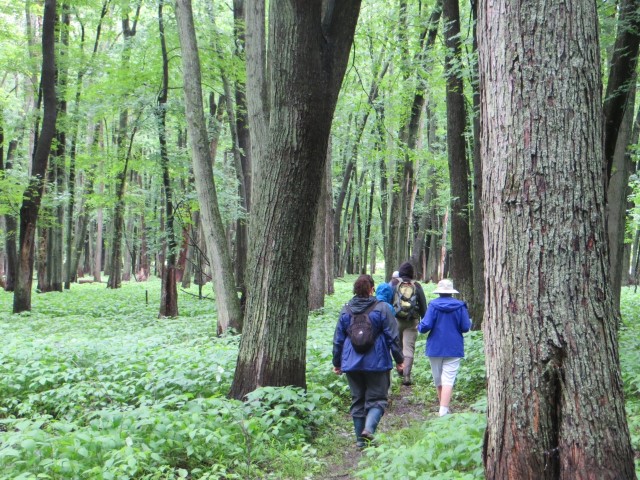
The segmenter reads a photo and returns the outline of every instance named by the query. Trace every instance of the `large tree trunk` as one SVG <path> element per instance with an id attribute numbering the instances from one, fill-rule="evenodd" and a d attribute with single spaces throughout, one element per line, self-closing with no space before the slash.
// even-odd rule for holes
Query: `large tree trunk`
<path id="1" fill-rule="evenodd" d="M 470 303 L 470 310 L 473 315 L 473 277 L 471 255 L 471 239 L 469 217 L 469 191 L 468 187 L 469 177 L 465 140 L 466 112 L 462 78 L 460 73 L 459 62 L 461 52 L 459 7 L 458 0 L 444 0 L 443 9 L 443 18 L 447 52 L 446 58 L 447 104 L 447 142 L 451 200 L 451 257 L 450 268 L 451 276 L 463 299 Z"/>
<path id="2" fill-rule="evenodd" d="M 360 5 L 359 1 L 298 0 L 269 3 L 269 49 L 266 48 L 264 0 L 248 1 L 247 16 L 247 87 L 249 116 L 252 138 L 252 156 L 256 169 L 254 177 L 254 199 L 250 215 L 249 284 L 245 332 L 241 339 L 235 375 L 230 395 L 240 399 L 259 386 L 305 385 L 307 304 L 313 236 L 333 114 L 352 42 Z"/>
<path id="3" fill-rule="evenodd" d="M 488 415 L 483 454 L 487 479 L 635 479 L 633 452 L 626 421 L 616 333 L 617 316 L 609 280 L 604 211 L 600 53 L 595 2 L 550 3 L 541 0 L 518 4 L 504 0 L 480 1 L 478 13 L 478 40 L 481 106 L 483 177 L 483 202 L 487 287 L 483 328 L 488 382 Z"/>
<path id="4" fill-rule="evenodd" d="M 56 0 L 45 0 L 42 30 L 42 74 L 41 81 L 44 103 L 44 109 L 42 127 L 32 161 L 31 176 L 27 187 L 24 193 L 20 214 L 19 256 L 13 303 L 13 312 L 18 313 L 31 310 L 31 300 L 33 273 L 35 229 L 44 188 L 44 182 L 51 145 L 54 137 L 57 112 L 57 103 L 55 87 L 55 42 Z"/>
<path id="5" fill-rule="evenodd" d="M 224 332 L 230 327 L 242 331 L 242 313 L 233 277 L 233 267 L 218 206 L 216 187 L 213 179 L 212 160 L 207 135 L 202 98 L 201 73 L 190 0 L 176 0 L 176 14 L 182 53 L 182 62 L 184 74 L 184 87 L 187 119 L 189 130 L 196 187 L 200 204 L 206 244 L 214 274 L 213 280 L 218 310 L 218 333 Z"/>

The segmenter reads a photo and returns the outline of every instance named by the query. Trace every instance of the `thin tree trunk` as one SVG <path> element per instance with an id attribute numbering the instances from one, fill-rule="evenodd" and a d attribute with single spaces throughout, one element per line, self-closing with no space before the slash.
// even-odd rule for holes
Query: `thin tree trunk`
<path id="1" fill-rule="evenodd" d="M 159 317 L 178 317 L 178 304 L 176 270 L 177 260 L 177 243 L 174 230 L 174 214 L 167 147 L 166 136 L 166 106 L 168 97 L 169 79 L 169 66 L 165 35 L 163 13 L 163 2 L 158 3 L 158 19 L 162 59 L 162 85 L 158 98 L 157 113 L 161 166 L 163 177 L 163 183 L 165 195 L 166 233 L 167 245 L 167 260 L 163 269 L 161 295 L 161 299 L 159 311 Z"/>
<path id="2" fill-rule="evenodd" d="M 207 137 L 202 96 L 200 65 L 190 0 L 176 0 L 176 15 L 181 46 L 184 77 L 184 88 L 187 118 L 196 186 L 200 203 L 206 243 L 214 273 L 214 287 L 218 309 L 218 332 L 222 333 L 229 328 L 242 331 L 242 314 L 233 276 L 233 268 L 225 237 L 225 233 L 218 207 L 216 188 L 213 179 L 212 160 Z"/>
<path id="3" fill-rule="evenodd" d="M 332 144 L 330 137 L 327 154 L 327 162 L 325 168 L 324 183 L 325 215 L 324 223 L 325 225 L 325 248 L 324 246 L 325 256 L 324 260 L 325 278 L 325 293 L 331 296 L 334 292 L 334 278 L 335 273 L 334 252 L 334 233 L 333 229 L 334 225 L 333 195 L 332 182 Z"/>
<path id="4" fill-rule="evenodd" d="M 325 184 L 328 176 L 324 175 L 321 178 L 321 190 L 313 243 L 313 251 L 308 300 L 310 311 L 317 310 L 324 307 L 324 303 L 326 279 L 326 265 L 325 261 L 326 255 L 326 233 L 325 229 L 327 213 L 327 206 L 328 202 L 326 197 L 328 190 Z M 328 154 L 327 164 L 330 164 L 330 157 Z"/>
<path id="5" fill-rule="evenodd" d="M 472 187 L 473 201 L 473 217 L 471 234 L 472 246 L 472 252 L 473 300 L 470 304 L 470 315 L 473 321 L 473 329 L 480 330 L 484 313 L 485 284 L 484 275 L 484 244 L 482 208 L 481 202 L 482 196 L 482 166 L 480 142 L 480 95 L 478 83 L 477 46 L 477 30 L 473 28 L 473 50 L 475 54 L 472 66 L 472 80 L 471 84 L 473 99 L 473 157 L 472 161 L 473 169 Z M 474 25 L 477 24 L 477 0 L 471 0 L 471 8 Z"/>
<path id="6" fill-rule="evenodd" d="M 461 54 L 460 21 L 458 0 L 444 0 L 443 9 L 443 18 L 447 51 L 445 65 L 447 84 L 447 147 L 451 197 L 451 233 L 452 245 L 451 276 L 461 297 L 469 303 L 473 302 L 473 278 L 471 252 L 471 239 L 469 217 L 469 197 L 468 188 L 469 176 L 465 140 L 466 113 L 462 79 L 458 64 Z"/>
<path id="7" fill-rule="evenodd" d="M 635 84 L 630 89 L 628 96 L 629 105 L 624 110 L 623 118 L 617 133 L 618 142 L 613 157 L 613 168 L 607 186 L 607 197 L 608 201 L 606 207 L 607 229 L 608 238 L 610 275 L 612 291 L 616 308 L 620 309 L 620 295 L 622 286 L 624 243 L 626 231 L 627 203 L 630 166 L 627 157 L 627 151 L 630 145 L 634 116 L 634 106 L 636 95 Z"/>
<path id="8" fill-rule="evenodd" d="M 116 203 L 113 215 L 113 233 L 111 245 L 109 276 L 107 288 L 120 288 L 122 277 L 122 248 L 125 210 L 124 195 L 126 188 L 126 182 L 133 141 L 137 128 L 137 120 L 134 125 L 129 140 L 129 144 L 125 153 L 125 141 L 129 127 L 128 116 L 128 110 L 125 108 L 120 112 L 117 139 L 118 157 L 123 163 L 122 171 L 118 173 L 116 181 Z M 136 35 L 136 30 L 141 4 L 139 2 L 131 28 L 127 11 L 122 21 L 122 27 L 124 46 L 121 63 L 125 69 L 129 65 L 132 38 Z"/>
<path id="9" fill-rule="evenodd" d="M 44 187 L 44 182 L 51 145 L 54 137 L 57 112 L 57 103 L 55 87 L 55 42 L 56 0 L 45 0 L 42 33 L 42 74 L 41 81 L 44 103 L 44 110 L 42 127 L 32 161 L 31 176 L 23 197 L 22 205 L 20 211 L 20 229 L 18 265 L 13 305 L 13 312 L 18 313 L 31 310 L 31 295 L 33 275 L 34 248 L 35 230 Z"/>

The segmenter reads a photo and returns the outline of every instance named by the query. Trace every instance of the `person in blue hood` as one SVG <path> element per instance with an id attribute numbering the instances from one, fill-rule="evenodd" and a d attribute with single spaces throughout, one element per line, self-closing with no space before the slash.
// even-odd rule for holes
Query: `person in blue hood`
<path id="1" fill-rule="evenodd" d="M 393 366 L 392 359 L 396 361 L 396 368 L 402 370 L 404 358 L 399 344 L 397 324 L 392 310 L 384 303 L 371 296 L 374 292 L 374 283 L 371 275 L 360 275 L 354 284 L 354 296 L 342 310 L 335 329 L 333 343 L 333 371 L 337 374 L 346 374 L 352 398 L 350 411 L 353 421 L 357 447 L 363 448 L 366 440 L 372 441 L 376 428 L 388 405 L 389 373 Z M 347 333 L 353 316 L 367 311 L 369 318 L 376 336 L 374 345 L 364 353 L 356 352 Z"/>
<path id="2" fill-rule="evenodd" d="M 466 303 L 451 296 L 459 292 L 453 288 L 452 280 L 444 279 L 439 282 L 433 293 L 441 295 L 429 303 L 426 314 L 419 324 L 417 329 L 421 333 L 429 333 L 427 338 L 426 355 L 431 363 L 432 373 L 440 404 L 439 415 L 443 416 L 449 413 L 449 405 L 455 381 L 461 360 L 464 356 L 464 342 L 462 334 L 470 330 L 471 324 Z"/>
<path id="3" fill-rule="evenodd" d="M 393 287 L 388 283 L 384 282 L 380 283 L 376 289 L 376 299 L 381 302 L 385 302 L 389 306 L 393 313 L 395 319 L 395 314 L 393 311 L 393 304 L 392 306 L 393 298 Z"/>

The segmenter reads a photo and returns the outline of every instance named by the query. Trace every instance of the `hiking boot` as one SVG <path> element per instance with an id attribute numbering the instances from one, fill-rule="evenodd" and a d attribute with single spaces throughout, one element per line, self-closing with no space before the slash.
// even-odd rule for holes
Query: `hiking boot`
<path id="1" fill-rule="evenodd" d="M 363 430 L 361 435 L 362 437 L 370 442 L 374 441 L 374 437 L 373 433 L 368 430 L 364 429 L 366 430 Z"/>
<path id="2" fill-rule="evenodd" d="M 375 432 L 379 422 L 384 413 L 383 409 L 378 407 L 370 408 L 367 414 L 365 425 L 361 435 L 363 438 L 369 441 L 373 441 Z"/>
<path id="3" fill-rule="evenodd" d="M 405 357 L 402 384 L 406 386 L 409 386 L 413 384 L 411 373 L 413 362 L 413 357 Z"/>

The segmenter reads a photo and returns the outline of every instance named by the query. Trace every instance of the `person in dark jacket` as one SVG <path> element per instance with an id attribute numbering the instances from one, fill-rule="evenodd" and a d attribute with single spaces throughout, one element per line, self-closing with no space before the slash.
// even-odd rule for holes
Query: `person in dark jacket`
<path id="1" fill-rule="evenodd" d="M 411 375 L 415 350 L 415 344 L 418 333 L 416 327 L 421 318 L 425 315 L 427 307 L 426 298 L 422 287 L 419 282 L 414 280 L 414 268 L 410 262 L 405 262 L 399 267 L 398 274 L 398 278 L 392 278 L 390 283 L 394 290 L 394 302 L 397 302 L 397 292 L 399 284 L 403 282 L 410 282 L 415 285 L 416 305 L 416 310 L 410 318 L 404 319 L 398 318 L 398 324 L 400 343 L 405 358 L 402 383 L 405 385 L 412 385 L 413 381 Z"/>
<path id="2" fill-rule="evenodd" d="M 353 419 L 357 447 L 364 447 L 366 440 L 372 441 L 378 424 L 388 404 L 389 372 L 393 367 L 392 356 L 398 370 L 403 368 L 403 358 L 398 339 L 397 325 L 391 309 L 384 302 L 379 302 L 371 296 L 374 292 L 374 282 L 370 275 L 360 275 L 354 284 L 354 296 L 341 311 L 335 330 L 333 342 L 333 371 L 337 374 L 346 374 L 352 398 L 350 412 Z M 355 352 L 347 332 L 353 316 L 364 311 L 375 304 L 369 314 L 369 318 L 377 335 L 374 345 L 364 353 Z"/>
<path id="3" fill-rule="evenodd" d="M 429 332 L 427 339 L 426 354 L 431 364 L 433 379 L 437 389 L 440 406 L 438 415 L 443 416 L 449 413 L 449 405 L 455 381 L 461 360 L 464 356 L 464 342 L 462 334 L 470 330 L 471 324 L 466 303 L 451 296 L 459 292 L 453 288 L 453 283 L 447 279 L 443 279 L 438 284 L 434 293 L 441 295 L 429 303 L 426 315 L 418 325 L 418 332 L 423 333 Z"/>

